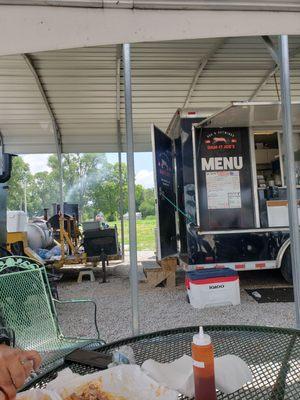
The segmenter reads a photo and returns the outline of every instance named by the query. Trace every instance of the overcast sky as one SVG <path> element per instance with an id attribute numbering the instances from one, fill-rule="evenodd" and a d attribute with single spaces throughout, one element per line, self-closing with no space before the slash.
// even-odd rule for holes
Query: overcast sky
<path id="1" fill-rule="evenodd" d="M 135 153 L 135 161 L 136 179 L 136 183 L 142 185 L 146 188 L 151 188 L 154 186 L 153 179 L 152 153 L 148 152 L 141 153 Z M 49 155 L 45 154 L 35 154 L 33 155 L 22 155 L 23 159 L 29 164 L 31 172 L 34 173 L 42 171 L 48 170 L 47 162 Z M 108 162 L 113 163 L 118 162 L 118 157 L 116 153 L 108 153 L 106 154 Z M 125 156 L 123 153 L 123 161 L 125 161 Z"/>

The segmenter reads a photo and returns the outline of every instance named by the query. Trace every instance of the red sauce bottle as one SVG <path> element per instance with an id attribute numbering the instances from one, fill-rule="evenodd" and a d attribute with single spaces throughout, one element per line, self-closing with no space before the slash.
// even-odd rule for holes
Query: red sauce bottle
<path id="1" fill-rule="evenodd" d="M 202 326 L 199 329 L 199 333 L 193 336 L 192 350 L 193 366 L 194 373 L 195 391 L 195 400 L 216 400 L 215 376 L 214 375 L 214 354 L 210 336 L 205 334 L 204 334 Z"/>

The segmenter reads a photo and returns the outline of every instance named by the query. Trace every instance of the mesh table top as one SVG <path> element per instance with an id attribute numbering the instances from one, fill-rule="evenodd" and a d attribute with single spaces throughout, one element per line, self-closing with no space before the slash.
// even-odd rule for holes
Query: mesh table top
<path id="1" fill-rule="evenodd" d="M 204 331 L 211 335 L 215 350 L 215 355 L 220 356 L 228 354 L 233 354 L 239 356 L 247 363 L 251 370 L 254 378 L 252 382 L 246 385 L 238 391 L 228 396 L 218 392 L 217 399 L 246 399 L 257 400 L 262 399 L 279 400 L 300 399 L 300 331 L 276 328 L 241 326 L 207 326 Z M 146 360 L 150 358 L 160 362 L 171 362 L 185 354 L 191 355 L 191 347 L 192 337 L 199 327 L 189 327 L 153 333 L 126 339 L 103 346 L 100 351 L 110 353 L 115 349 L 123 345 L 129 345 L 133 348 L 137 364 L 141 365 Z M 47 383 L 55 378 L 58 371 L 68 366 L 76 373 L 84 374 L 94 372 L 95 369 L 72 363 L 62 366 L 48 374 L 35 383 L 33 387 L 45 387 Z"/>

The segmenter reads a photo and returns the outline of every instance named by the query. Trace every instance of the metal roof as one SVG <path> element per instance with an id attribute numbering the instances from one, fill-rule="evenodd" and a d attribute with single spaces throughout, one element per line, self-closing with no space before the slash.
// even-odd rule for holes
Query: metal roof
<path id="1" fill-rule="evenodd" d="M 154 123 L 162 129 L 166 129 L 175 111 L 184 105 L 201 110 L 204 117 L 208 116 L 227 105 L 232 101 L 248 101 L 256 92 L 255 101 L 277 101 L 280 90 L 279 76 L 275 79 L 271 72 L 278 70 L 262 40 L 258 37 L 206 39 L 132 44 L 132 83 L 135 151 L 146 151 L 151 149 L 150 124 Z M 117 151 L 117 87 L 116 68 L 119 51 L 117 46 L 113 45 L 35 53 L 28 56 L 40 82 L 59 129 L 63 152 L 108 152 Z M 0 57 L 0 129 L 3 134 L 6 151 L 17 153 L 50 153 L 56 151 L 56 143 L 52 120 L 38 84 L 23 55 Z M 291 85 L 293 100 L 300 100 L 300 36 L 292 36 L 290 40 L 291 66 Z M 125 147 L 125 132 L 123 78 L 121 69 L 120 100 L 120 111 L 122 142 Z"/>

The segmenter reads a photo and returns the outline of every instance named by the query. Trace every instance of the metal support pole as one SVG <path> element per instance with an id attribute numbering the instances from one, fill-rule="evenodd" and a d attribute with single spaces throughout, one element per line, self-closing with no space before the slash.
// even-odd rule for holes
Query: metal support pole
<path id="1" fill-rule="evenodd" d="M 120 119 L 117 121 L 118 137 L 118 157 L 119 179 L 119 215 L 121 227 L 121 243 L 122 259 L 124 262 L 125 254 L 124 233 L 124 200 L 123 185 L 122 166 L 121 145 Z"/>
<path id="2" fill-rule="evenodd" d="M 120 45 L 117 48 L 116 73 L 116 123 L 117 127 L 118 149 L 118 156 L 119 178 L 119 215 L 121 227 L 121 245 L 122 259 L 124 262 L 125 254 L 124 231 L 124 196 L 123 187 L 122 164 L 122 145 L 121 130 L 120 113 L 121 91 L 120 83 L 121 69 L 121 57 L 122 49 Z"/>
<path id="3" fill-rule="evenodd" d="M 7 241 L 7 205 L 8 189 L 8 185 L 5 183 L 0 183 L 0 246 L 6 249 Z M 2 175 L 4 171 L 4 142 L 3 137 L 1 131 L 0 132 L 0 175 Z"/>
<path id="4" fill-rule="evenodd" d="M 58 128 L 54 120 L 53 123 L 53 128 L 54 134 L 56 141 L 56 150 L 58 162 L 58 174 L 59 174 L 58 178 L 59 194 L 59 198 L 60 210 L 63 214 L 64 210 L 64 202 L 63 181 L 63 168 L 62 155 L 61 136 L 60 136 Z"/>
<path id="5" fill-rule="evenodd" d="M 64 212 L 64 201 L 63 182 L 63 170 L 62 159 L 62 155 L 59 151 L 57 154 L 59 171 L 59 196 L 60 210 L 63 215 Z"/>
<path id="6" fill-rule="evenodd" d="M 126 122 L 127 144 L 127 163 L 128 185 L 128 202 L 129 224 L 130 261 L 130 272 L 131 294 L 132 316 L 132 326 L 133 334 L 135 335 L 139 333 L 139 315 L 138 292 L 138 277 L 137 254 L 136 216 L 135 182 L 134 154 L 133 135 L 132 106 L 131 77 L 131 73 L 130 44 L 123 44 L 123 51 L 124 76 L 125 90 L 125 108 Z"/>
<path id="7" fill-rule="evenodd" d="M 27 180 L 25 176 L 24 183 L 24 211 L 27 215 L 28 210 L 27 207 Z"/>
<path id="8" fill-rule="evenodd" d="M 0 246 L 6 249 L 7 241 L 7 205 L 8 187 L 7 183 L 0 183 Z"/>
<path id="9" fill-rule="evenodd" d="M 280 76 L 281 88 L 282 110 L 283 134 L 283 140 L 286 151 L 286 171 L 287 185 L 288 207 L 291 244 L 291 250 L 293 277 L 296 314 L 296 323 L 298 330 L 300 327 L 300 241 L 298 217 L 297 197 L 295 171 L 294 154 L 293 142 L 292 119 L 290 84 L 289 59 L 289 54 L 288 35 L 281 35 L 279 40 L 280 42 Z"/>

